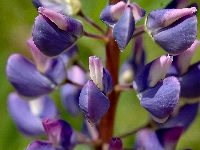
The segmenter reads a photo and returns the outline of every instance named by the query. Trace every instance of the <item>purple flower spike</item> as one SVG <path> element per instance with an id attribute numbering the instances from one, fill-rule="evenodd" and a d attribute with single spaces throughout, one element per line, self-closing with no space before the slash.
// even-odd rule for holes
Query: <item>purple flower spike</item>
<path id="1" fill-rule="evenodd" d="M 153 39 L 156 42 L 167 52 L 173 55 L 177 55 L 182 52 L 188 49 L 194 42 L 196 38 L 197 34 L 197 19 L 195 15 L 196 10 L 197 11 L 195 7 L 191 7 L 193 8 L 173 9 L 165 9 L 152 11 L 148 16 L 146 22 L 146 26 L 149 34 Z"/>
<path id="2" fill-rule="evenodd" d="M 154 132 L 150 133 L 147 139 L 145 140 L 144 145 L 144 149 L 153 150 L 171 150 L 175 149 L 178 141 L 183 131 L 183 127 L 174 127 L 172 128 L 168 128 L 160 129 Z"/>
<path id="3" fill-rule="evenodd" d="M 26 101 L 20 97 L 19 97 L 17 93 L 11 93 L 8 97 L 8 109 L 11 116 L 18 129 L 24 134 L 28 136 L 37 136 L 41 135 L 45 133 L 43 128 L 41 119 L 45 117 L 54 118 L 55 118 L 57 114 L 57 110 L 55 105 L 51 99 L 49 97 L 45 96 L 35 100 L 33 100 L 30 102 Z"/>
<path id="4" fill-rule="evenodd" d="M 52 91 L 56 86 L 56 84 L 50 80 L 45 76 L 40 73 L 37 69 L 35 65 L 30 61 L 21 55 L 19 54 L 14 54 L 10 56 L 7 63 L 6 71 L 8 80 L 10 81 L 17 91 L 21 95 L 34 98 L 35 97 L 46 94 Z"/>
<path id="5" fill-rule="evenodd" d="M 113 31 L 113 35 L 116 40 L 117 43 L 120 50 L 126 49 L 125 48 L 129 42 L 132 37 L 133 34 L 135 29 L 135 22 L 132 12 L 131 8 L 128 6 L 123 13 L 121 17 L 115 26 L 114 25 Z"/>
<path id="6" fill-rule="evenodd" d="M 71 48 L 82 35 L 83 33 L 83 28 L 82 23 L 77 20 L 67 16 L 65 16 L 61 14 L 48 9 L 40 7 L 38 10 L 41 14 L 40 14 L 36 17 L 32 33 L 34 43 L 41 52 L 46 55 L 52 57 L 52 56 L 56 56 Z"/>
<path id="7" fill-rule="evenodd" d="M 134 89 L 139 92 L 143 91 L 150 87 L 154 87 L 160 80 L 164 79 L 169 68 L 171 64 L 172 60 L 172 56 L 164 56 L 164 55 L 160 57 L 146 65 L 143 69 L 139 71 L 135 78 L 133 82 Z"/>
<path id="8" fill-rule="evenodd" d="M 199 93 L 200 89 L 200 62 L 198 62 L 190 66 L 187 72 L 183 75 L 179 77 L 179 79 L 181 87 L 181 92 L 180 96 L 183 98 L 186 98 L 189 103 L 194 97 L 197 100 L 199 100 L 200 92 Z"/>
<path id="9" fill-rule="evenodd" d="M 110 141 L 108 150 L 122 150 L 123 146 L 122 140 L 120 138 L 116 137 L 114 139 L 113 137 Z"/>
<path id="10" fill-rule="evenodd" d="M 178 79 L 175 77 L 171 76 L 171 77 L 166 78 L 162 81 L 158 83 L 155 87 L 151 88 L 148 89 L 138 95 L 140 99 L 140 104 L 152 115 L 153 119 L 157 122 L 165 122 L 169 116 L 177 106 L 179 100 L 180 86 Z"/>
<path id="11" fill-rule="evenodd" d="M 43 7 L 47 8 L 52 10 L 69 16 L 77 14 L 81 9 L 82 5 L 80 1 L 78 0 L 63 0 L 59 1 L 55 0 L 32 0 L 32 1 L 36 8 Z"/>
<path id="12" fill-rule="evenodd" d="M 110 105 L 110 103 L 108 99 L 96 86 L 92 80 L 89 80 L 84 86 L 80 94 L 79 101 L 79 105 L 82 110 L 84 113 L 84 114 L 90 123 L 92 125 L 98 121 L 107 111 Z"/>
<path id="13" fill-rule="evenodd" d="M 77 140 L 76 135 L 74 131 L 68 123 L 63 120 L 44 119 L 43 119 L 42 122 L 48 139 L 53 146 L 53 147 L 57 149 L 72 149 L 76 146 Z"/>
<path id="14" fill-rule="evenodd" d="M 197 103 L 191 104 L 186 104 L 180 108 L 179 107 L 178 112 L 173 113 L 166 122 L 161 124 L 157 123 L 155 124 L 160 128 L 168 128 L 177 126 L 181 126 L 184 127 L 184 131 L 187 130 L 187 129 L 192 123 L 195 119 L 198 113 L 199 103 L 198 101 Z"/>

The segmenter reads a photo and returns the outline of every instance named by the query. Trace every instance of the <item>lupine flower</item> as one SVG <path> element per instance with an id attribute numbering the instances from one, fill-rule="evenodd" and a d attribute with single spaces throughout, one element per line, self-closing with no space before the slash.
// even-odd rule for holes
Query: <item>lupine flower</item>
<path id="1" fill-rule="evenodd" d="M 39 72 L 36 67 L 35 64 L 23 56 L 19 54 L 13 54 L 9 57 L 6 68 L 7 77 L 8 79 L 15 88 L 19 94 L 24 96 L 32 98 L 42 95 L 46 94 L 54 90 L 56 86 L 56 84 L 44 75 Z"/>
<path id="2" fill-rule="evenodd" d="M 36 17 L 32 33 L 34 43 L 41 52 L 48 56 L 53 57 L 51 56 L 56 56 L 71 48 L 82 35 L 83 33 L 83 27 L 81 22 L 68 16 L 66 16 L 56 12 L 49 9 L 40 7 L 38 10 L 41 13 Z"/>
<path id="3" fill-rule="evenodd" d="M 46 118 L 46 117 L 54 119 L 57 116 L 58 112 L 56 107 L 52 100 L 47 96 L 40 97 L 40 98 L 29 101 L 29 102 L 23 99 L 16 93 L 11 93 L 8 97 L 8 109 L 11 116 L 19 131 L 28 136 L 37 136 L 41 135 L 45 133 L 44 129 L 42 125 L 42 118 Z"/>
<path id="4" fill-rule="evenodd" d="M 119 78 L 119 83 L 121 84 L 128 83 L 132 83 L 133 80 L 135 76 L 142 67 L 144 67 L 145 61 L 145 53 L 143 47 L 143 40 L 141 36 L 140 36 L 135 39 L 135 42 L 133 51 L 134 51 L 132 55 L 124 62 L 121 68 Z"/>
<path id="5" fill-rule="evenodd" d="M 81 91 L 80 87 L 78 87 L 75 85 L 68 83 L 61 87 L 61 98 L 63 106 L 70 114 L 75 116 L 79 114 L 80 113 L 79 100 L 79 96 Z M 68 75 L 68 79 L 75 83 L 80 85 L 84 85 L 86 82 L 86 76 L 84 71 L 79 67 L 75 65 L 73 66 L 67 70 Z"/>
<path id="6" fill-rule="evenodd" d="M 100 19 L 107 25 L 113 27 L 113 35 L 115 38 L 119 48 L 121 50 L 125 49 L 125 48 L 129 42 L 134 32 L 135 28 L 135 24 L 145 15 L 145 11 L 141 8 L 135 3 L 130 4 L 130 0 L 126 3 L 122 1 L 121 1 L 116 4 L 107 6 L 100 14 Z"/>
<path id="7" fill-rule="evenodd" d="M 153 132 L 154 131 L 148 131 L 145 138 L 144 139 L 136 140 L 136 141 L 141 142 L 143 143 L 138 143 L 136 144 L 141 146 L 139 148 L 151 150 L 170 150 L 175 149 L 178 141 L 183 131 L 183 127 L 176 126 L 178 127 L 169 128 L 165 128 L 157 130 Z M 138 135 L 137 137 L 139 137 Z"/>
<path id="8" fill-rule="evenodd" d="M 123 146 L 122 140 L 120 138 L 116 137 L 115 137 L 110 140 L 110 141 L 108 150 L 122 150 Z"/>
<path id="9" fill-rule="evenodd" d="M 110 105 L 110 103 L 107 97 L 96 87 L 95 83 L 91 80 L 89 80 L 84 86 L 81 91 L 79 99 L 79 105 L 82 110 L 84 113 L 84 114 L 90 123 L 92 125 L 98 121 L 107 111 Z"/>
<path id="10" fill-rule="evenodd" d="M 74 131 L 70 125 L 66 122 L 63 120 L 56 120 L 44 118 L 42 121 L 48 140 L 49 141 L 34 141 L 31 143 L 29 145 L 27 149 L 28 150 L 50 150 L 61 150 L 65 149 L 69 150 L 73 149 L 76 145 L 77 141 L 76 135 Z"/>
<path id="11" fill-rule="evenodd" d="M 82 6 L 81 2 L 78 0 L 32 0 L 32 1 L 36 8 L 42 7 L 47 8 L 52 10 L 69 16 L 77 14 L 80 10 L 81 10 Z"/>
<path id="12" fill-rule="evenodd" d="M 165 78 L 167 71 L 170 66 L 172 61 L 172 57 L 168 56 L 161 56 L 161 57 L 144 66 L 144 68 L 140 71 L 138 73 L 135 78 L 133 83 L 134 89 L 138 92 L 138 96 L 140 100 L 140 104 L 149 112 L 155 121 L 160 122 L 165 122 L 169 116 L 177 106 L 179 99 L 180 88 L 180 84 L 177 78 L 172 76 L 172 77 Z"/>
<path id="13" fill-rule="evenodd" d="M 19 54 L 14 54 L 9 57 L 7 64 L 6 71 L 9 82 L 10 81 L 17 91 L 20 94 L 27 97 L 32 98 L 46 94 L 52 92 L 57 86 L 57 85 L 61 84 L 66 77 L 67 76 L 65 66 L 61 57 L 54 58 L 50 58 L 41 53 L 35 45 L 32 39 L 29 39 L 28 42 L 34 61 L 34 62 L 31 61 L 25 57 Z"/>
<path id="14" fill-rule="evenodd" d="M 107 111 L 110 106 L 110 103 L 108 99 L 105 95 L 105 94 L 109 94 L 113 89 L 113 84 L 111 76 L 109 72 L 104 68 L 103 68 L 101 59 L 95 56 L 90 56 L 89 59 L 89 67 L 91 80 L 88 81 L 84 86 L 81 91 L 79 99 L 79 105 L 82 110 L 84 113 L 84 114 L 90 123 L 92 125 L 98 121 Z"/>
<path id="15" fill-rule="evenodd" d="M 46 56 L 38 49 L 34 43 L 32 38 L 28 40 L 28 44 L 30 48 L 34 61 L 38 70 L 39 71 L 50 79 L 55 83 L 58 85 L 61 84 L 66 77 L 67 75 L 64 62 L 62 58 L 60 57 L 54 58 L 50 58 Z"/>
<path id="16" fill-rule="evenodd" d="M 190 7 L 192 8 L 174 9 L 164 9 L 152 11 L 148 16 L 146 20 L 146 27 L 149 34 L 157 44 L 161 46 L 166 52 L 173 55 L 177 55 L 186 50 L 192 45 L 196 38 L 197 34 L 197 19 L 195 13 L 197 11 L 195 7 Z"/>

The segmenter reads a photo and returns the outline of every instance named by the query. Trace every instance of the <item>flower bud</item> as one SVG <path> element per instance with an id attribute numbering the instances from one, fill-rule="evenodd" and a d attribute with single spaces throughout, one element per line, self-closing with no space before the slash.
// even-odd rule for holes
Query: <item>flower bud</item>
<path id="1" fill-rule="evenodd" d="M 90 123 L 92 125 L 98 121 L 107 111 L 110 106 L 110 103 L 107 97 L 98 89 L 93 81 L 94 80 L 89 80 L 84 86 L 80 94 L 79 101 L 79 105 L 82 110 L 84 113 L 84 114 Z"/>
<path id="2" fill-rule="evenodd" d="M 197 34 L 197 19 L 195 13 L 197 11 L 195 7 L 191 7 L 193 8 L 173 9 L 164 9 L 152 11 L 148 16 L 146 20 L 146 27 L 149 34 L 157 44 L 161 46 L 164 50 L 170 54 L 175 55 L 177 55 L 182 52 L 188 49 L 194 42 L 196 38 Z"/>
<path id="3" fill-rule="evenodd" d="M 165 122 L 169 116 L 173 111 L 176 107 L 178 103 L 179 99 L 180 88 L 180 84 L 177 78 L 172 76 L 166 78 L 162 81 L 158 83 L 155 87 L 151 88 L 148 89 L 143 92 L 139 93 L 138 95 L 140 99 L 140 103 L 151 115 L 153 119 L 157 122 Z"/>
<path id="4" fill-rule="evenodd" d="M 134 89 L 139 92 L 145 90 L 150 87 L 154 87 L 160 80 L 164 79 L 167 72 L 170 66 L 172 61 L 172 57 L 170 56 L 164 56 L 164 55 L 160 57 L 146 65 L 145 65 L 143 69 L 139 71 L 135 78 L 133 82 Z"/>
<path id="5" fill-rule="evenodd" d="M 119 48 L 121 50 L 125 49 L 125 48 L 129 42 L 133 34 L 135 29 L 135 25 L 140 19 L 144 17 L 145 13 L 146 12 L 135 3 L 130 4 L 128 1 L 127 5 L 125 2 L 121 1 L 116 4 L 107 6 L 101 13 L 100 18 L 106 25 L 113 27 L 113 35 L 115 38 Z"/>
<path id="6" fill-rule="evenodd" d="M 36 17 L 32 33 L 34 43 L 41 52 L 46 55 L 52 57 L 52 56 L 56 56 L 71 48 L 82 35 L 83 33 L 83 27 L 82 23 L 77 20 L 67 16 L 65 16 L 61 14 L 48 9 L 39 7 L 38 10 L 41 13 Z"/>
<path id="7" fill-rule="evenodd" d="M 123 146 L 122 140 L 120 138 L 116 137 L 114 139 L 113 137 L 110 141 L 108 150 L 122 150 Z"/>

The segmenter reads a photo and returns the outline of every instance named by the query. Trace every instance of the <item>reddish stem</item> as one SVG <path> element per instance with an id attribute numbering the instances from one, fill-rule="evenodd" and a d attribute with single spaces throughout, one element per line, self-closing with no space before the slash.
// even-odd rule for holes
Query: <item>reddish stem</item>
<path id="1" fill-rule="evenodd" d="M 115 90 L 110 94 L 109 93 L 108 97 L 110 101 L 110 107 L 108 111 L 102 118 L 100 122 L 100 139 L 101 139 L 103 143 L 109 143 L 109 142 L 113 135 L 114 123 L 116 108 L 120 92 Z M 114 86 L 118 84 L 118 75 L 119 65 L 120 51 L 116 42 L 112 34 L 112 28 L 108 28 L 107 35 L 108 41 L 109 41 L 106 45 L 106 67 L 109 71 L 112 77 L 114 84 Z"/>

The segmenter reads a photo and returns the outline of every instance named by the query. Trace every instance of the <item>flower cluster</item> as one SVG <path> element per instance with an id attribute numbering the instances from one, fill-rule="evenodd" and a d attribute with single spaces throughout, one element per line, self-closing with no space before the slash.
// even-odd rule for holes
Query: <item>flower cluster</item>
<path id="1" fill-rule="evenodd" d="M 47 140 L 36 140 L 28 145 L 27 150 L 67 150 L 74 149 L 77 144 L 84 143 L 92 145 L 97 149 L 122 150 L 124 146 L 121 138 L 129 134 L 113 137 L 114 123 L 114 119 L 120 93 L 124 90 L 134 90 L 137 94 L 141 106 L 149 113 L 150 117 L 148 124 L 137 132 L 134 144 L 134 149 L 162 150 L 167 149 L 175 149 L 178 141 L 183 132 L 187 129 L 194 120 L 198 111 L 198 104 L 200 93 L 200 62 L 190 65 L 193 56 L 198 46 L 199 42 L 196 38 L 198 29 L 196 16 L 197 4 L 188 5 L 188 1 L 174 0 L 163 9 L 154 10 L 147 14 L 146 19 L 143 26 L 136 26 L 137 22 L 142 21 L 142 18 L 146 15 L 146 11 L 134 2 L 126 1 L 118 1 L 105 7 L 100 14 L 100 18 L 108 27 L 107 33 L 99 26 L 94 22 L 83 14 L 81 10 L 81 3 L 77 0 L 73 1 L 55 0 L 32 0 L 39 13 L 35 20 L 32 30 L 32 36 L 27 42 L 33 58 L 31 60 L 20 54 L 12 54 L 8 59 L 6 68 L 7 78 L 16 90 L 8 96 L 8 109 L 11 116 L 18 129 L 27 136 L 34 137 L 38 137 L 46 133 Z M 102 58 L 95 56 L 89 56 L 88 67 L 83 65 L 79 57 L 78 40 L 83 36 L 99 39 L 104 41 L 106 50 L 105 63 Z M 167 53 L 147 63 L 146 62 L 147 55 L 143 44 L 144 41 L 142 35 L 145 32 Z M 82 129 L 75 131 L 72 124 L 67 122 L 49 95 L 59 89 L 60 91 L 61 103 L 68 114 L 74 117 L 79 117 L 82 123 Z M 126 61 L 122 64 L 120 69 L 119 59 L 120 55 L 119 52 L 124 50 L 132 39 L 134 40 L 133 52 Z M 82 22 L 71 17 L 73 15 L 78 15 L 84 19 L 104 35 L 99 35 L 86 32 Z"/>

